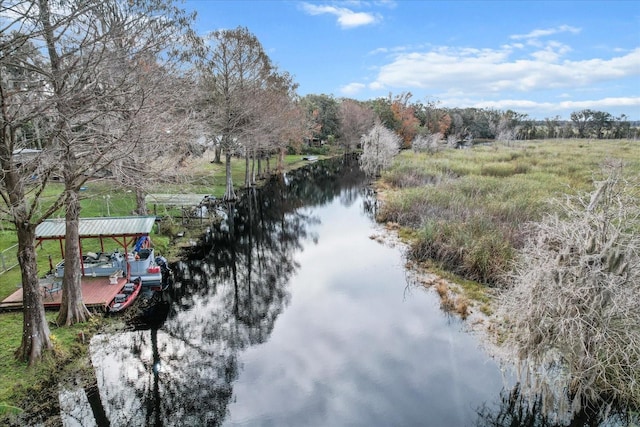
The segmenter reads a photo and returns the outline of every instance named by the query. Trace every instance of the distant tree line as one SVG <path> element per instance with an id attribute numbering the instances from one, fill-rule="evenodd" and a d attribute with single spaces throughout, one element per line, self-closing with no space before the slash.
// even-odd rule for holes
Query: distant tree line
<path id="1" fill-rule="evenodd" d="M 549 117 L 542 120 L 534 119 L 525 114 L 510 110 L 503 111 L 494 109 L 472 108 L 447 108 L 439 106 L 437 101 L 411 101 L 411 92 L 365 101 L 358 101 L 347 98 L 338 98 L 328 95 L 306 95 L 301 101 L 310 117 L 316 124 L 313 136 L 314 140 L 329 144 L 337 141 L 352 140 L 354 109 L 361 109 L 361 117 L 370 112 L 387 128 L 396 132 L 402 139 L 404 148 L 409 148 L 416 137 L 436 136 L 445 141 L 468 142 L 490 140 L 526 140 L 555 138 L 640 139 L 640 122 L 631 120 L 624 114 L 616 117 L 607 112 L 586 109 L 573 112 L 567 121 L 558 116 Z M 345 114 L 345 105 L 349 105 L 350 115 Z M 362 135 L 367 132 L 360 129 Z"/>

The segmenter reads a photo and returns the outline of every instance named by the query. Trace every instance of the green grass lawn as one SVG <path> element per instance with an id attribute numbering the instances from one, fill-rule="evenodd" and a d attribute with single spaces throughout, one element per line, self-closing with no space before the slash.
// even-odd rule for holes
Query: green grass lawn
<path id="1" fill-rule="evenodd" d="M 0 344 L 0 384 L 4 385 L 0 389 L 0 416 L 6 409 L 19 408 L 21 400 L 42 391 L 43 383 L 54 377 L 59 378 L 60 373 L 80 355 L 86 353 L 86 344 L 82 343 L 80 337 L 84 336 L 89 337 L 96 331 L 105 320 L 101 317 L 94 317 L 84 324 L 77 324 L 71 327 L 57 327 L 51 323 L 55 320 L 57 312 L 47 312 L 47 317 L 50 322 L 50 329 L 54 350 L 53 354 L 46 355 L 42 362 L 36 366 L 29 368 L 25 362 L 17 361 L 14 357 L 15 350 L 19 347 L 22 333 L 22 312 L 10 312 L 0 314 L 0 329 L 3 334 Z"/>
<path id="2" fill-rule="evenodd" d="M 135 208 L 135 196 L 132 192 L 115 188 L 110 180 L 90 180 L 85 185 L 81 195 L 81 217 L 129 216 Z M 147 190 L 151 193 L 184 193 L 207 194 L 222 198 L 225 190 L 225 165 L 211 163 L 207 157 L 193 160 L 189 168 L 189 179 L 182 183 L 170 185 L 160 184 Z M 37 251 L 40 277 L 44 275 L 50 270 L 49 256 L 54 267 L 62 258 L 58 242 L 49 241 L 42 244 Z M 5 298 L 15 291 L 21 281 L 20 270 L 16 267 L 0 275 L 0 300 Z M 5 223 L 0 230 L 0 251 L 13 247 L 18 241 L 11 225 Z M 241 187 L 244 183 L 244 172 L 245 164 L 243 159 L 232 159 L 232 179 L 235 187 Z M 43 196 L 43 204 L 54 201 L 63 191 L 63 184 L 53 183 L 48 187 Z M 152 239 L 157 252 L 165 254 L 170 244 L 170 236 L 154 235 Z M 303 155 L 286 155 L 285 160 L 285 168 L 292 169 L 302 166 L 309 162 L 302 160 Z M 156 211 L 157 215 L 180 215 L 180 208 L 157 207 Z M 99 241 L 85 240 L 83 244 L 82 251 L 99 251 Z M 5 253 L 7 262 L 15 261 L 16 249 Z M 154 206 L 148 205 L 149 213 L 154 214 Z M 271 158 L 271 169 L 275 168 L 276 160 Z M 53 217 L 64 217 L 63 211 Z M 104 249 L 116 249 L 110 246 Z M 263 167 L 267 164 L 263 161 Z"/>

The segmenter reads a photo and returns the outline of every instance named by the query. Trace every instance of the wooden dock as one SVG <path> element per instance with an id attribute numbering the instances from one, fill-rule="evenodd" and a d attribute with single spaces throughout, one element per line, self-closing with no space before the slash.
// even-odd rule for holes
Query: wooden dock
<path id="1" fill-rule="evenodd" d="M 92 277 L 86 276 L 81 278 L 83 300 L 87 308 L 95 308 L 105 310 L 109 303 L 120 291 L 122 287 L 126 282 L 126 278 L 119 278 L 117 284 L 110 284 L 110 277 Z M 0 309 L 8 310 L 13 309 L 22 309 L 23 301 L 23 288 L 18 288 L 15 292 L 1 302 L 0 303 Z M 62 297 L 62 290 L 51 293 L 45 292 L 43 287 L 43 304 L 46 309 L 59 309 Z"/>

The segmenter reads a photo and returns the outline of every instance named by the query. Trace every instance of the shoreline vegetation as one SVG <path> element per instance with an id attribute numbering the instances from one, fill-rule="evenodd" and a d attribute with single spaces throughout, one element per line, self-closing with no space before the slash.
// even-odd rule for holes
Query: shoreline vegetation
<path id="1" fill-rule="evenodd" d="M 505 284 L 505 273 L 526 241 L 525 225 L 538 222 L 555 209 L 549 202 L 560 197 L 577 195 L 592 191 L 595 183 L 603 178 L 602 165 L 614 159 L 622 159 L 624 176 L 640 176 L 640 152 L 637 141 L 619 140 L 569 140 L 517 141 L 479 145 L 466 149 L 444 149 L 433 152 L 402 151 L 375 184 L 380 202 L 377 220 L 407 246 L 407 268 L 413 271 L 422 285 L 433 288 L 441 297 L 443 310 L 458 313 L 472 329 L 482 329 L 489 346 L 499 352 L 502 338 L 495 327 L 496 295 Z M 106 328 L 122 327 L 121 320 L 96 316 L 88 322 L 69 328 L 51 327 L 56 349 L 47 361 L 34 370 L 13 359 L 13 351 L 20 345 L 22 313 L 0 313 L 0 323 L 5 334 L 0 347 L 0 383 L 9 385 L 0 392 L 0 420 L 13 413 L 40 407 L 46 399 L 55 410 L 57 399 L 57 381 L 81 376 L 90 366 L 87 349 L 90 335 Z M 129 215 L 135 205 L 135 196 L 127 193 L 112 193 L 106 181 L 89 182 L 81 216 Z M 191 159 L 192 183 L 178 189 L 162 188 L 163 193 L 178 191 L 211 194 L 219 198 L 224 192 L 224 166 L 212 164 L 205 155 L 202 159 Z M 173 259 L 180 244 L 188 244 L 191 235 L 175 238 L 182 225 L 169 222 L 162 224 L 164 235 L 151 236 L 158 252 Z M 12 292 L 19 277 L 19 269 L 0 275 L 0 297 L 4 298 Z M 40 271 L 47 271 L 49 264 L 48 255 L 58 254 L 58 248 L 45 246 L 38 250 Z M 300 154 L 286 159 L 288 169 L 307 165 Z M 242 160 L 234 168 L 234 182 L 242 182 Z M 10 246 L 11 231 L 3 229 L 3 250 Z M 56 313 L 48 312 L 50 324 Z"/>
<path id="2" fill-rule="evenodd" d="M 629 297 L 638 302 L 638 252 L 640 225 L 637 208 L 640 197 L 640 152 L 635 141 L 549 140 L 498 143 L 461 150 L 447 149 L 430 153 L 402 152 L 375 183 L 381 202 L 376 218 L 405 242 L 407 263 L 416 269 L 417 282 L 439 294 L 442 309 L 466 319 L 469 330 L 481 332 L 483 343 L 497 360 L 512 366 L 524 390 L 540 397 L 542 404 L 563 425 L 573 416 L 604 420 L 612 413 L 625 425 L 638 423 L 640 396 L 636 386 L 640 371 L 637 338 L 640 334 L 637 308 L 627 308 Z"/>

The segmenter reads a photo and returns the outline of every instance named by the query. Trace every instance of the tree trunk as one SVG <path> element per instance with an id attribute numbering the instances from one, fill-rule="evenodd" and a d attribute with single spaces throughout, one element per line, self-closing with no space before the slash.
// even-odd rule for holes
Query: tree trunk
<path id="1" fill-rule="evenodd" d="M 222 163 L 221 159 L 221 155 L 222 149 L 220 144 L 217 144 L 214 149 L 214 163 L 220 164 L 221 163 Z"/>
<path id="2" fill-rule="evenodd" d="M 94 381 L 90 384 L 85 385 L 84 391 L 91 408 L 96 426 L 101 427 L 110 427 L 110 422 L 103 405 L 97 383 L 97 379 L 94 378 Z M 95 378 L 95 370 L 91 368 L 91 373 Z"/>
<path id="3" fill-rule="evenodd" d="M 250 158 L 249 151 L 247 148 L 245 151 L 245 180 L 244 187 L 246 188 L 250 188 L 251 184 L 250 173 Z"/>
<path id="4" fill-rule="evenodd" d="M 279 152 L 278 159 L 277 167 L 277 171 L 278 173 L 282 173 L 284 170 L 284 164 L 285 148 L 281 148 Z"/>
<path id="5" fill-rule="evenodd" d="M 256 184 L 256 152 L 254 151 L 251 161 L 251 165 L 250 182 L 251 187 L 254 187 Z"/>
<path id="6" fill-rule="evenodd" d="M 147 215 L 148 213 L 145 201 L 145 194 L 146 196 L 144 189 L 140 187 L 136 187 L 136 211 L 138 215 Z"/>
<path id="7" fill-rule="evenodd" d="M 226 186 L 225 193 L 223 197 L 224 200 L 235 200 L 236 198 L 233 187 L 231 172 L 231 153 L 227 152 L 225 155 L 226 179 Z"/>
<path id="8" fill-rule="evenodd" d="M 22 271 L 23 303 L 23 333 L 20 347 L 16 350 L 15 355 L 19 360 L 27 361 L 31 366 L 40 359 L 44 350 L 52 350 L 52 344 L 50 340 L 50 330 L 45 315 L 43 303 L 43 297 L 39 286 L 35 245 L 35 225 L 27 224 L 16 224 L 18 239 L 18 260 Z"/>
<path id="9" fill-rule="evenodd" d="M 92 315 L 83 303 L 81 284 L 81 262 L 79 236 L 79 224 L 80 208 L 78 194 L 74 189 L 67 189 L 66 222 L 65 245 L 65 264 L 63 282 L 62 299 L 59 313 L 57 319 L 58 325 L 65 325 L 69 326 L 77 323 L 86 321 Z"/>
<path id="10" fill-rule="evenodd" d="M 1 138 L 3 142 L 0 146 L 0 165 L 3 171 L 0 181 L 6 190 L 8 195 L 12 222 L 15 226 L 18 242 L 18 261 L 20 266 L 23 295 L 23 328 L 21 344 L 15 351 L 15 357 L 22 361 L 27 361 L 30 366 L 34 364 L 42 357 L 43 351 L 52 349 L 52 344 L 50 338 L 50 332 L 46 318 L 43 303 L 43 297 L 39 286 L 37 261 L 35 245 L 35 231 L 36 225 L 31 222 L 31 218 L 28 213 L 24 184 L 15 166 L 10 151 L 16 136 L 9 126 L 3 126 Z M 6 117 L 6 109 L 2 104 L 2 118 Z"/>

